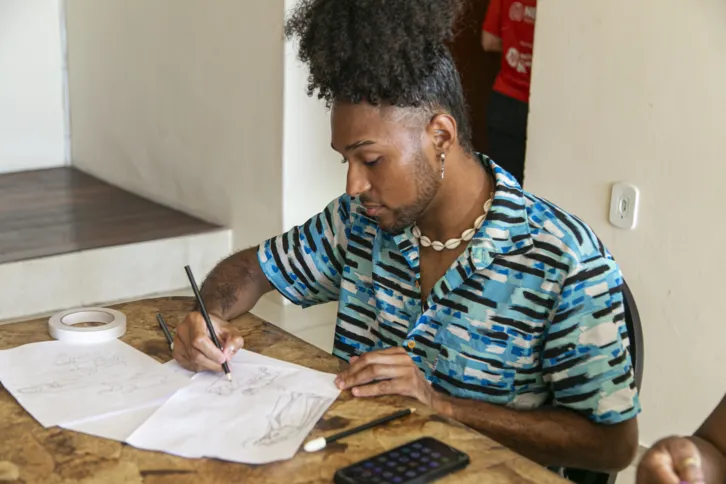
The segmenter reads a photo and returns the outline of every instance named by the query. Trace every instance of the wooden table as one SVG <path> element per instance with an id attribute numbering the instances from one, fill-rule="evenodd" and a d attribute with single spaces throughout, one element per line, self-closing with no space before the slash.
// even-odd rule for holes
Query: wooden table
<path id="1" fill-rule="evenodd" d="M 90 483 L 210 483 L 279 484 L 331 482 L 335 470 L 424 435 L 433 436 L 469 454 L 472 462 L 467 468 L 440 481 L 452 483 L 559 483 L 566 482 L 547 470 L 457 422 L 433 413 L 430 409 L 403 397 L 386 397 L 374 399 L 355 399 L 347 392 L 342 393 L 311 434 L 316 436 L 363 423 L 369 420 L 412 405 L 418 409 L 416 414 L 333 444 L 323 451 L 311 454 L 300 452 L 292 460 L 257 466 L 239 464 L 210 459 L 186 459 L 162 453 L 140 450 L 121 443 L 58 428 L 43 429 L 3 388 L 0 392 L 0 470 L 20 475 L 18 482 L 53 484 Z M 272 357 L 331 373 L 339 372 L 347 364 L 253 315 L 246 315 L 235 321 L 245 337 L 247 349 Z M 171 327 L 181 322 L 194 303 L 191 298 L 159 298 L 113 306 L 127 315 L 129 328 L 122 340 L 162 362 L 169 361 L 171 354 L 155 319 L 155 312 L 161 311 Z M 40 319 L 0 326 L 0 350 L 28 343 L 48 340 L 47 320 Z"/>

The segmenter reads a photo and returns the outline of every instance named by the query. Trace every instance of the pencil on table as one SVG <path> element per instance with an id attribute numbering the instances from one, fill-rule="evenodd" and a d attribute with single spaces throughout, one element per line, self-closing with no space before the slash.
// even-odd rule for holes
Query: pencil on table
<path id="1" fill-rule="evenodd" d="M 159 324 L 169 344 L 171 350 L 173 351 L 174 347 L 173 337 L 171 335 L 167 325 L 163 317 L 160 312 L 157 312 L 156 317 Z"/>
<path id="2" fill-rule="evenodd" d="M 198 306 L 207 326 L 211 339 L 221 352 L 223 349 L 218 339 L 209 315 L 203 301 L 198 287 L 190 267 L 187 265 L 185 269 L 197 302 Z M 232 375 L 228 363 L 225 361 L 222 366 L 228 380 L 232 382 Z"/>
<path id="3" fill-rule="evenodd" d="M 343 438 L 369 429 L 416 412 L 416 408 L 409 408 L 372 421 L 367 423 L 338 433 L 328 437 L 321 437 L 308 441 L 304 446 L 304 450 L 307 452 L 315 452 L 324 449 L 328 444 Z"/>

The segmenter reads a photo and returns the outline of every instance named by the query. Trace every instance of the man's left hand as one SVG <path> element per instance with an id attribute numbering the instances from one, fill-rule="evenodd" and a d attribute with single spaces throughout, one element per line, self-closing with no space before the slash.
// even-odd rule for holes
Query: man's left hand
<path id="1" fill-rule="evenodd" d="M 421 371 L 416 365 L 406 351 L 400 347 L 387 348 L 389 349 L 370 352 L 358 357 L 352 357 L 350 361 L 350 367 L 336 378 L 335 384 L 340 390 L 351 389 L 353 395 L 357 397 L 370 397 L 384 395 L 400 395 L 412 397 L 427 405 L 432 406 L 437 393 L 433 390 Z"/>

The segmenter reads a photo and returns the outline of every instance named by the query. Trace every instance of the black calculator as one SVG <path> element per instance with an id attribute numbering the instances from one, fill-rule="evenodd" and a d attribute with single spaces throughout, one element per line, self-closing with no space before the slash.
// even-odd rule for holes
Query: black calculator
<path id="1" fill-rule="evenodd" d="M 465 467 L 469 464 L 470 460 L 468 455 L 432 437 L 424 437 L 338 470 L 334 477 L 334 483 L 339 484 L 418 484 L 429 483 Z"/>

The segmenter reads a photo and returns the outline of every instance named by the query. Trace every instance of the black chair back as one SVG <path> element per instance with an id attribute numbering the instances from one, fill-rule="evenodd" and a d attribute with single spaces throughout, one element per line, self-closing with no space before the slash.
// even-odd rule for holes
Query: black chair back
<path id="1" fill-rule="evenodd" d="M 634 380 L 639 391 L 641 389 L 644 361 L 644 355 L 643 334 L 640 317 L 634 297 L 627 283 L 624 280 L 622 288 L 624 303 L 624 308 L 625 320 L 629 341 L 629 351 L 632 362 L 634 374 Z M 578 484 L 615 484 L 617 473 L 609 474 L 592 471 L 570 468 L 566 468 L 563 473 L 569 480 Z"/>
<path id="2" fill-rule="evenodd" d="M 623 282 L 623 287 L 622 289 L 625 307 L 625 314 L 630 346 L 629 350 L 633 363 L 636 384 L 639 391 L 642 387 L 642 380 L 644 360 L 643 332 L 640 317 L 634 297 L 627 283 Z"/>

